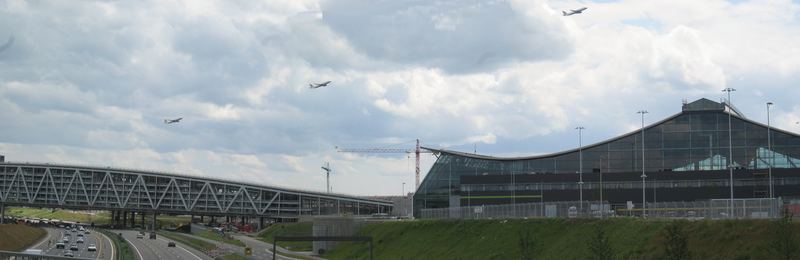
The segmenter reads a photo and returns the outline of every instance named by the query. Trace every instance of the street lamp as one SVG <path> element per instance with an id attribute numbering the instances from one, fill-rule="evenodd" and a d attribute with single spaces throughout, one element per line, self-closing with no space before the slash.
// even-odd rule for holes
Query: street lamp
<path id="1" fill-rule="evenodd" d="M 402 185 L 401 196 L 405 196 L 404 189 L 404 185 L 407 183 L 403 182 L 402 181 Z"/>
<path id="2" fill-rule="evenodd" d="M 326 187 L 327 193 L 329 193 L 331 192 L 331 188 L 329 184 L 329 177 L 331 170 L 330 166 L 328 162 L 327 161 L 325 165 L 320 168 L 326 171 Z"/>
<path id="3" fill-rule="evenodd" d="M 642 175 L 640 176 L 642 179 L 642 210 L 643 208 L 642 214 L 643 219 L 646 213 L 646 184 L 645 180 L 647 176 L 646 177 L 645 170 L 645 157 L 644 134 L 644 115 L 649 112 L 645 110 L 641 110 L 636 113 L 641 114 L 641 127 L 642 159 Z"/>
<path id="4" fill-rule="evenodd" d="M 726 88 L 721 91 L 726 92 L 728 97 L 726 106 L 727 106 L 729 111 L 727 111 L 728 115 L 728 128 L 729 144 L 728 142 L 729 148 L 729 157 L 727 163 L 729 169 L 730 181 L 730 193 L 729 214 L 729 218 L 733 218 L 734 189 L 733 188 L 733 164 L 732 145 L 733 147 L 732 140 L 732 133 L 731 122 L 732 106 L 730 98 L 730 92 L 735 91 L 735 89 L 731 88 Z"/>
<path id="5" fill-rule="evenodd" d="M 583 189 L 582 172 L 582 131 L 585 127 L 579 126 L 575 128 L 579 131 L 579 183 L 578 181 L 579 187 L 580 212 L 582 215 L 583 211 L 583 200 L 582 191 Z"/>
<path id="6" fill-rule="evenodd" d="M 769 179 L 769 187 L 770 199 L 774 198 L 773 184 L 772 175 L 772 166 L 774 162 L 774 154 L 771 148 L 771 137 L 770 114 L 770 108 L 773 104 L 772 102 L 768 102 L 766 103 L 767 107 L 767 119 L 768 127 L 767 131 L 769 156 L 770 160 L 768 164 L 769 168 L 768 167 Z"/>

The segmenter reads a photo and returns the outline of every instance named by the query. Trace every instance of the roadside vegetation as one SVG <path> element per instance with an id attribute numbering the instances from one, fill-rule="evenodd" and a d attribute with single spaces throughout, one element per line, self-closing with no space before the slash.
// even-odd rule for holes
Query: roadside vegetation
<path id="1" fill-rule="evenodd" d="M 231 238 L 225 237 L 224 237 L 220 234 L 211 230 L 205 230 L 198 232 L 192 234 L 194 235 L 208 239 L 225 243 L 241 247 L 245 247 L 245 244 L 239 240 Z"/>
<path id="2" fill-rule="evenodd" d="M 135 254 L 133 250 L 126 240 L 119 236 L 118 234 L 110 232 L 106 230 L 100 229 L 95 230 L 100 232 L 111 240 L 115 249 L 116 256 L 116 260 L 135 260 L 136 258 Z"/>
<path id="3" fill-rule="evenodd" d="M 263 231 L 258 234 L 258 239 L 271 244 L 275 236 L 308 236 L 312 235 L 313 223 L 309 222 L 302 222 L 298 223 L 280 223 L 272 224 Z M 293 241 L 289 242 L 285 241 L 279 241 L 277 245 L 292 251 L 312 251 L 312 242 L 308 241 Z"/>
<path id="4" fill-rule="evenodd" d="M 85 223 L 94 223 L 97 225 L 111 224 L 111 219 L 110 212 L 106 211 L 78 211 L 59 209 L 53 210 L 40 208 L 8 207 L 6 213 L 7 215 L 17 217 L 31 217 L 45 219 L 56 219 L 64 221 L 69 221 Z M 180 216 L 158 215 L 157 220 L 158 226 L 177 226 L 181 224 L 186 224 L 190 222 L 190 216 Z M 139 225 L 140 218 L 136 218 L 137 225 Z M 148 217 L 146 221 L 151 221 Z"/>
<path id="5" fill-rule="evenodd" d="M 6 215 L 18 217 L 32 217 L 44 219 L 55 219 L 67 221 L 72 221 L 84 223 L 106 224 L 110 222 L 110 216 L 109 212 L 103 211 L 99 211 L 92 213 L 86 211 L 54 210 L 38 208 L 9 207 L 6 212 Z"/>
<path id="6" fill-rule="evenodd" d="M 785 220 L 736 220 L 724 221 L 648 220 L 619 218 L 615 219 L 584 219 L 578 220 L 556 219 L 504 220 L 431 220 L 373 223 L 363 227 L 358 234 L 373 237 L 373 253 L 375 259 L 793 259 L 800 245 L 793 234 L 800 232 L 800 224 Z M 324 255 L 327 259 L 368 259 L 368 247 L 366 243 L 346 243 Z"/>
<path id="7" fill-rule="evenodd" d="M 44 229 L 20 224 L 0 224 L 0 250 L 5 251 L 23 251 L 38 242 L 48 234 Z"/>

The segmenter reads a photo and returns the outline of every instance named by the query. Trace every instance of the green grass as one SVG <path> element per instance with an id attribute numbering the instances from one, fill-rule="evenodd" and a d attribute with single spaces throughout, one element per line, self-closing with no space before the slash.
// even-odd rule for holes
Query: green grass
<path id="1" fill-rule="evenodd" d="M 274 236 L 308 236 L 312 235 L 313 224 L 310 222 L 302 222 L 298 223 L 283 223 L 273 224 L 260 233 L 258 239 L 268 243 L 273 243 Z M 312 242 L 308 241 L 294 241 L 290 242 L 284 241 L 278 241 L 278 246 L 294 251 L 312 251 Z"/>
<path id="2" fill-rule="evenodd" d="M 45 219 L 56 219 L 66 221 L 71 221 L 85 223 L 94 223 L 98 225 L 109 224 L 111 221 L 110 212 L 106 211 L 96 211 L 94 215 L 87 211 L 75 211 L 58 209 L 54 210 L 38 208 L 8 207 L 6 213 L 7 215 L 19 217 L 33 217 Z M 167 225 L 176 226 L 180 224 L 185 224 L 190 222 L 190 216 L 181 216 L 159 215 L 157 218 L 158 225 L 161 226 Z M 140 219 L 137 215 L 136 223 L 140 226 Z M 150 221 L 149 216 L 147 221 Z"/>
<path id="3" fill-rule="evenodd" d="M 226 260 L 245 260 L 249 259 L 245 257 L 237 254 L 231 254 L 220 257 L 215 258 L 217 259 Z"/>
<path id="4" fill-rule="evenodd" d="M 374 259 L 521 259 L 520 234 L 527 232 L 532 235 L 537 259 L 589 259 L 588 243 L 598 228 L 604 228 L 617 259 L 659 259 L 664 251 L 664 227 L 671 222 L 664 220 L 646 220 L 621 218 L 601 220 L 536 219 L 532 220 L 502 220 L 418 221 L 389 222 L 369 224 L 360 230 L 359 234 L 373 237 Z M 773 228 L 773 222 L 762 220 L 740 220 L 736 221 L 680 221 L 687 238 L 689 247 L 694 259 L 775 259 L 768 249 Z M 329 259 L 367 259 L 368 252 L 366 243 L 346 243 L 324 255 Z M 800 234 L 800 225 L 795 223 L 793 228 Z"/>
<path id="5" fill-rule="evenodd" d="M 229 239 L 224 237 L 218 233 L 211 230 L 207 230 L 199 232 L 192 234 L 194 235 L 205 238 L 217 241 L 241 247 L 245 247 L 244 243 L 236 239 Z"/>
<path id="6" fill-rule="evenodd" d="M 136 259 L 133 251 L 127 241 L 122 238 L 117 234 L 113 234 L 105 230 L 96 230 L 99 231 L 106 236 L 111 240 L 115 249 L 117 256 L 116 260 L 134 260 Z"/>
<path id="7" fill-rule="evenodd" d="M 18 224 L 0 224 L 0 250 L 5 251 L 23 251 L 41 240 L 48 233 L 44 230 L 45 229 Z"/>
<path id="8" fill-rule="evenodd" d="M 67 221 L 72 221 L 85 223 L 106 224 L 110 222 L 110 213 L 106 211 L 99 211 L 94 215 L 84 211 L 58 210 L 54 210 L 35 208 L 9 207 L 6 212 L 7 215 L 21 217 L 33 217 L 45 219 L 55 219 Z"/>

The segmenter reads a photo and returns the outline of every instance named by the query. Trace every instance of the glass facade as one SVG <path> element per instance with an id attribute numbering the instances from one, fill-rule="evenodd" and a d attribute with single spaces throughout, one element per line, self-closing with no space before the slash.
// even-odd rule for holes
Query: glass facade
<path id="1" fill-rule="evenodd" d="M 772 154 L 768 148 L 766 126 L 740 116 L 736 110 L 706 99 L 702 99 L 689 104 L 685 104 L 681 113 L 644 128 L 644 139 L 640 130 L 603 142 L 581 148 L 583 172 L 588 173 L 601 171 L 611 176 L 615 173 L 642 173 L 642 143 L 644 143 L 645 171 L 649 173 L 667 172 L 692 174 L 705 171 L 715 171 L 727 175 L 727 166 L 730 162 L 736 170 L 757 170 L 768 169 L 771 162 L 773 168 L 796 169 L 800 164 L 800 136 L 784 131 L 771 128 Z M 480 186 L 480 182 L 462 186 L 461 181 L 464 176 L 509 176 L 511 184 L 505 188 L 493 187 L 499 190 L 526 190 L 516 186 L 523 185 L 544 187 L 558 184 L 551 181 L 540 184 L 513 184 L 515 176 L 530 175 L 577 174 L 580 168 L 579 151 L 575 150 L 542 156 L 519 158 L 499 158 L 449 151 L 439 151 L 439 157 L 428 173 L 414 197 L 415 209 L 448 207 L 459 204 L 458 197 Z M 708 185 L 727 185 L 727 179 L 708 181 Z M 564 185 L 577 189 L 577 183 L 573 181 L 560 181 Z M 730 137 L 727 111 L 731 111 Z M 586 183 L 583 189 L 590 189 L 591 183 Z M 624 181 L 613 185 L 625 185 Z M 733 156 L 729 155 L 731 144 Z M 604 184 L 603 188 L 613 188 Z"/>

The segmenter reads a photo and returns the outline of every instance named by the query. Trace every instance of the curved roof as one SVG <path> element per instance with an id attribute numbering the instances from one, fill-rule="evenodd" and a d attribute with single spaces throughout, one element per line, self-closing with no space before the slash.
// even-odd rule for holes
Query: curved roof
<path id="1" fill-rule="evenodd" d="M 766 128 L 768 127 L 774 131 L 793 136 L 800 137 L 800 135 L 772 127 L 766 125 L 746 118 L 733 107 L 728 106 L 726 102 L 718 103 L 703 98 L 689 104 L 689 105 L 700 102 L 709 102 L 714 103 L 723 107 L 722 109 L 685 109 L 680 113 L 675 114 L 650 125 L 645 126 L 645 130 L 655 127 L 684 114 L 688 112 L 710 111 L 726 113 L 737 119 Z M 465 157 L 469 158 L 489 160 L 506 161 L 541 159 L 551 158 L 579 151 L 579 148 L 576 148 L 564 151 L 541 155 L 516 157 L 499 157 L 449 150 L 440 148 L 420 147 L 435 153 L 442 153 Z M 581 149 L 588 149 L 599 146 L 605 145 L 609 143 L 640 133 L 641 129 L 592 144 L 583 146 Z M 725 106 L 731 109 L 724 109 Z"/>

